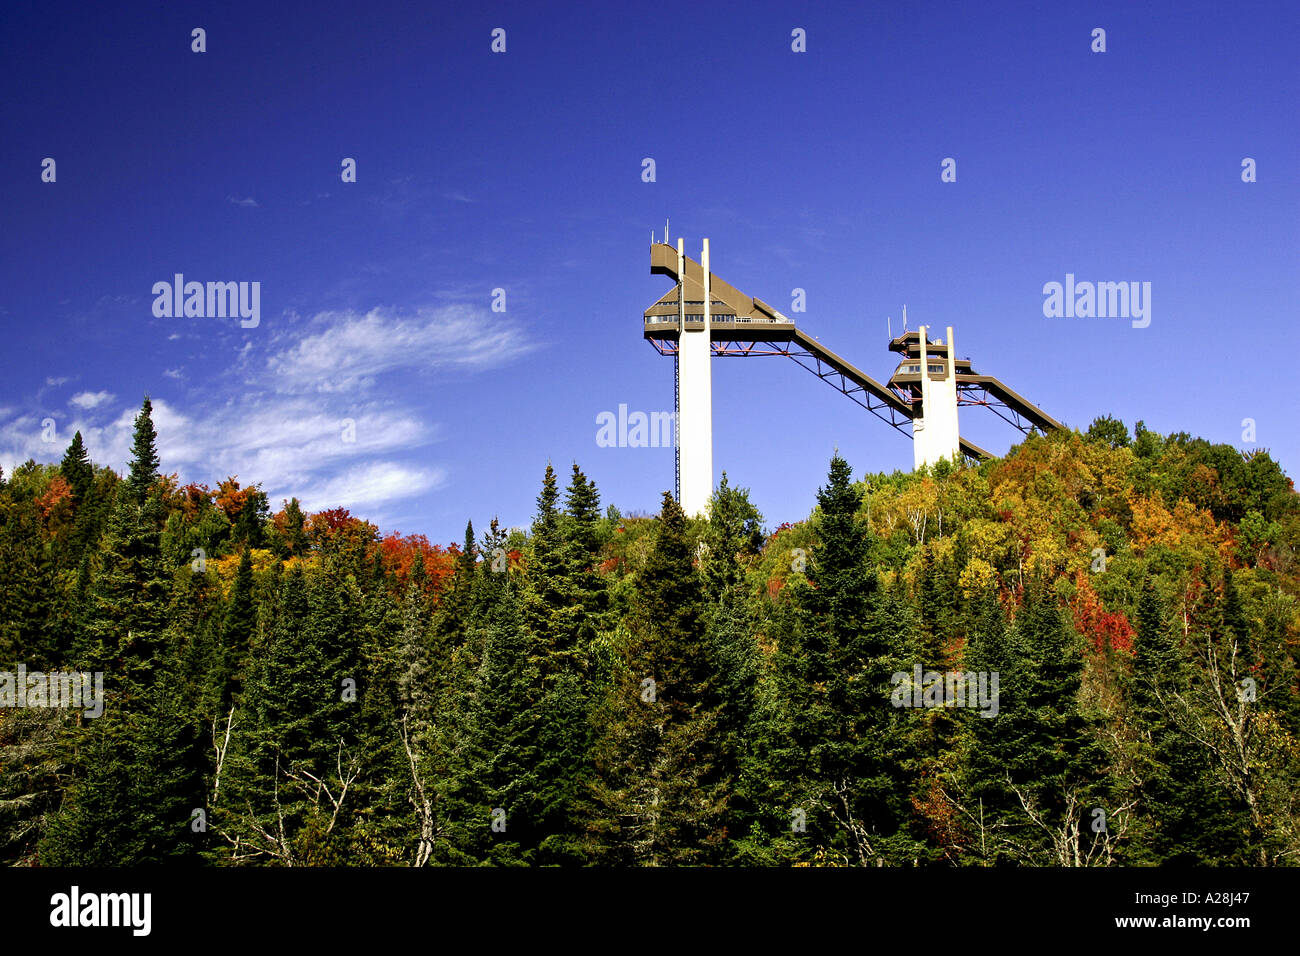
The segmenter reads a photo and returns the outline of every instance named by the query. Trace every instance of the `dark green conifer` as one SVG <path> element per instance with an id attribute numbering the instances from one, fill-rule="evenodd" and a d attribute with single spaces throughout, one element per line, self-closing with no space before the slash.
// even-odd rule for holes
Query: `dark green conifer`
<path id="1" fill-rule="evenodd" d="M 77 431 L 63 457 L 60 467 L 60 471 L 72 490 L 74 502 L 81 504 L 89 494 L 93 485 L 94 470 L 86 451 L 80 431 Z"/>

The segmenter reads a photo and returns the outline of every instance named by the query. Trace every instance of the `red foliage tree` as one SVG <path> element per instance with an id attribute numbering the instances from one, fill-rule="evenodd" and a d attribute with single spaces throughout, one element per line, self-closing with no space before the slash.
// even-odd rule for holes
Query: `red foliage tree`
<path id="1" fill-rule="evenodd" d="M 305 522 L 305 532 L 315 548 L 324 553 L 334 553 L 347 550 L 362 554 L 368 553 L 370 544 L 378 539 L 378 529 L 374 524 L 352 516 L 347 508 L 337 507 L 308 515 Z"/>
<path id="2" fill-rule="evenodd" d="M 426 536 L 420 534 L 402 535 L 392 531 L 375 544 L 385 571 L 403 591 L 407 585 L 416 556 L 422 556 L 427 577 L 426 594 L 435 597 L 440 595 L 454 572 L 455 556 L 453 550 L 429 542 Z"/>
<path id="3" fill-rule="evenodd" d="M 1131 652 L 1135 630 L 1123 613 L 1106 611 L 1099 597 L 1093 589 L 1087 572 L 1081 569 L 1075 575 L 1076 592 L 1070 606 L 1076 631 L 1088 639 L 1093 650 L 1098 653 L 1105 653 L 1108 649 Z"/>

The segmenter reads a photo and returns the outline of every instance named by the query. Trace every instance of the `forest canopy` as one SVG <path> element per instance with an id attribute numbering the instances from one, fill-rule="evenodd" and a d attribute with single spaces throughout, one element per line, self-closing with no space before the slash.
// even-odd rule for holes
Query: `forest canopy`
<path id="1" fill-rule="evenodd" d="M 808 520 L 768 530 L 746 491 L 722 475 L 707 518 L 688 518 L 666 492 L 656 516 L 622 515 L 575 462 L 564 476 L 546 464 L 530 528 L 507 532 L 494 520 L 449 545 L 381 529 L 342 507 L 308 514 L 293 497 L 273 507 L 260 487 L 230 475 L 210 488 L 164 472 L 146 397 L 125 475 L 91 462 L 78 432 L 58 465 L 29 461 L 0 478 L 0 661 L 12 699 L 0 688 L 0 853 L 8 865 L 1061 865 L 1294 865 L 1300 861 L 1299 499 L 1271 456 L 1101 417 L 1089 429 L 1031 436 L 1001 459 L 858 477 L 837 453 Z M 23 674 L 102 675 L 102 715 L 11 695 Z"/>

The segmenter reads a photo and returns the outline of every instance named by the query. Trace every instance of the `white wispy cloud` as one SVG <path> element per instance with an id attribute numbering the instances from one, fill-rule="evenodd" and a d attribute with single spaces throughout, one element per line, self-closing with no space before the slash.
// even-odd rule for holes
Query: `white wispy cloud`
<path id="1" fill-rule="evenodd" d="M 67 376 L 61 377 L 47 377 L 44 383 L 48 386 L 55 387 L 60 386 L 66 383 L 70 380 Z"/>
<path id="2" fill-rule="evenodd" d="M 331 507 L 364 508 L 366 517 L 377 520 L 387 504 L 417 497 L 446 483 L 447 471 L 422 451 L 441 437 L 422 388 L 391 388 L 393 375 L 408 381 L 411 372 L 443 368 L 478 371 L 499 367 L 536 348 L 516 323 L 479 305 L 452 304 L 411 311 L 325 312 L 296 324 L 257 350 L 249 340 L 224 370 L 205 372 L 203 388 L 186 392 L 183 408 L 178 397 L 154 394 L 152 414 L 163 472 L 178 472 L 182 481 L 215 483 L 230 475 L 261 486 L 277 510 L 281 500 L 295 495 L 310 512 Z M 80 430 L 92 460 L 123 472 L 130 458 L 134 421 L 140 407 L 133 401 L 118 405 L 112 392 L 82 391 L 70 398 L 71 415 L 29 407 L 0 410 L 0 464 L 8 474 L 23 460 L 58 461 L 75 431 Z M 52 415 L 58 423 L 54 442 L 42 441 L 42 420 Z M 179 367 L 160 373 L 171 387 L 183 389 L 184 375 Z"/>
<path id="3" fill-rule="evenodd" d="M 516 324 L 483 308 L 460 304 L 424 309 L 407 317 L 379 308 L 366 313 L 323 313 L 315 318 L 319 327 L 270 359 L 269 368 L 280 387 L 292 391 L 338 392 L 370 387 L 381 374 L 408 369 L 456 367 L 474 370 L 503 365 L 535 348 Z"/>
<path id="4" fill-rule="evenodd" d="M 427 469 L 413 468 L 397 463 L 380 461 L 369 463 L 349 473 L 332 476 L 315 485 L 304 486 L 298 496 L 305 510 L 312 511 L 334 506 L 353 508 L 360 506 L 377 506 L 421 492 L 438 489 L 446 482 L 446 472 L 440 468 Z"/>
<path id="5" fill-rule="evenodd" d="M 85 391 L 74 394 L 69 400 L 69 404 L 88 410 L 96 408 L 112 400 L 115 396 L 107 391 Z"/>
<path id="6" fill-rule="evenodd" d="M 187 426 L 188 436 L 169 436 L 162 422 L 158 422 L 160 455 L 165 449 L 167 462 L 209 471 L 216 477 L 238 473 L 245 481 L 259 480 L 266 490 L 296 494 L 300 485 L 320 482 L 320 475 L 349 468 L 348 462 L 408 452 L 432 441 L 437 432 L 403 409 L 370 408 L 352 411 L 350 416 L 322 410 L 319 403 L 273 393 L 243 398 Z"/>
<path id="7" fill-rule="evenodd" d="M 231 196 L 227 196 L 227 202 L 243 208 L 255 208 L 259 205 L 255 199 L 250 197 L 241 199 Z"/>
<path id="8" fill-rule="evenodd" d="M 89 457 L 98 464 L 108 466 L 121 472 L 130 458 L 135 418 L 139 408 L 124 408 L 117 416 L 106 424 L 75 416 L 67 420 L 57 420 L 52 437 L 46 441 L 48 431 L 43 424 L 47 417 L 41 413 L 13 411 L 11 417 L 0 410 L 0 465 L 10 474 L 16 465 L 30 458 L 40 462 L 57 462 L 74 434 L 79 431 L 82 435 Z M 185 447 L 174 439 L 186 433 L 191 424 L 189 419 L 166 401 L 156 398 L 152 402 L 152 418 L 159 435 L 159 447 L 171 454 L 172 446 Z"/>

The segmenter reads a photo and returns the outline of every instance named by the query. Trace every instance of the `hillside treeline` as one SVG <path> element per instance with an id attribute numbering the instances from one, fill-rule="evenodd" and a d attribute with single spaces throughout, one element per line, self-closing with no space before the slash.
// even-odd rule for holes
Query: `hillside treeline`
<path id="1" fill-rule="evenodd" d="M 294 498 L 273 514 L 263 491 L 228 477 L 214 489 L 161 473 L 148 399 L 144 400 L 126 475 L 91 463 L 78 433 L 58 466 L 28 462 L 0 480 L 0 671 L 93 673 L 103 674 L 103 715 L 39 705 L 0 709 L 0 854 L 9 865 L 1063 865 L 1294 865 L 1300 861 L 1300 689 L 1297 685 L 1300 501 L 1270 456 L 1099 418 L 1089 430 L 1031 437 L 1000 460 L 855 479 L 837 454 L 809 519 L 768 533 L 746 492 L 722 477 L 708 519 L 688 519 L 666 493 L 658 516 L 620 514 L 575 463 L 565 476 L 546 466 L 531 527 L 507 532 L 494 521 L 445 548 L 416 535 L 387 534 L 341 508 L 307 515 Z"/>

